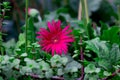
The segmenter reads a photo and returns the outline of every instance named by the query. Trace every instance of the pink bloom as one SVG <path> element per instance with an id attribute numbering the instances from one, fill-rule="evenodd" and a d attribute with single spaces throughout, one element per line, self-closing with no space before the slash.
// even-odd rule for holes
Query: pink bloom
<path id="1" fill-rule="evenodd" d="M 52 52 L 52 57 L 54 54 L 55 53 L 61 55 L 62 53 L 66 54 L 68 51 L 68 45 L 71 45 L 69 43 L 74 41 L 73 35 L 69 34 L 73 31 L 69 29 L 71 27 L 69 25 L 67 26 L 63 29 L 61 27 L 61 22 L 59 19 L 58 21 L 54 22 L 56 21 L 52 21 L 52 23 L 48 22 L 47 24 L 48 28 L 48 30 L 44 29 L 45 28 L 40 28 L 40 31 L 36 33 L 39 35 L 36 37 L 40 39 L 39 44 L 41 45 L 42 49 L 43 50 L 47 52 Z"/>

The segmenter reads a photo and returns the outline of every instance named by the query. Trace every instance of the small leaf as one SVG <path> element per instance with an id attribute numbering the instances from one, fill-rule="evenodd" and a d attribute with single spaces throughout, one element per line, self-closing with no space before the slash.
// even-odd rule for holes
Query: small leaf
<path id="1" fill-rule="evenodd" d="M 66 65 L 68 61 L 69 60 L 65 57 L 62 57 L 61 59 L 61 63 L 64 65 Z"/>
<path id="2" fill-rule="evenodd" d="M 64 72 L 62 69 L 58 69 L 57 71 L 57 75 L 61 76 L 62 74 L 63 76 Z"/>
<path id="3" fill-rule="evenodd" d="M 27 55 L 27 53 L 23 53 L 22 55 L 21 53 L 21 57 L 26 57 Z"/>
<path id="4" fill-rule="evenodd" d="M 67 72 L 77 72 L 79 68 L 80 69 L 81 68 L 81 64 L 73 60 L 73 61 L 70 62 L 66 65 L 65 70 Z"/>
<path id="5" fill-rule="evenodd" d="M 96 68 L 95 72 L 98 73 L 102 70 L 100 68 Z"/>
<path id="6" fill-rule="evenodd" d="M 46 79 L 47 78 L 51 78 L 53 76 L 53 72 L 52 69 L 49 69 L 45 74 Z"/>
<path id="7" fill-rule="evenodd" d="M 40 61 L 42 62 L 39 62 L 39 66 L 40 70 L 47 71 L 50 69 L 50 68 L 49 64 L 44 61 Z"/>
<path id="8" fill-rule="evenodd" d="M 112 74 L 109 72 L 105 71 L 102 73 L 106 76 L 110 76 Z"/>
<path id="9" fill-rule="evenodd" d="M 85 73 L 93 73 L 97 70 L 96 69 L 95 65 L 91 63 L 92 64 L 87 65 L 87 67 L 85 67 Z"/>

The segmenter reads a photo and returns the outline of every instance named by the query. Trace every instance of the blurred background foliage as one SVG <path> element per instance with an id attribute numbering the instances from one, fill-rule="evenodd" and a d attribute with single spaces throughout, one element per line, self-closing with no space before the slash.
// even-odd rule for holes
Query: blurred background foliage
<path id="1" fill-rule="evenodd" d="M 50 21 L 54 19 L 58 19 L 62 20 L 63 23 L 70 22 L 71 22 L 76 19 L 77 19 L 78 15 L 78 12 L 79 0 L 29 0 L 29 8 L 34 8 L 39 11 L 40 14 L 39 14 L 42 19 L 42 23 L 40 23 L 36 26 L 39 27 L 37 28 L 45 26 L 45 22 L 49 20 Z M 100 26 L 100 21 L 108 24 L 111 25 L 117 24 L 118 17 L 117 13 L 118 14 L 117 10 L 119 5 L 120 5 L 120 0 L 88 0 L 88 5 L 89 15 L 92 21 L 93 22 L 99 26 Z M 6 33 L 8 33 L 7 38 L 5 35 L 4 40 L 5 41 L 6 41 L 12 38 L 16 38 L 14 39 L 18 40 L 18 36 L 21 31 L 22 33 L 21 27 L 25 22 L 25 0 L 0 0 L 0 2 L 7 1 L 9 1 L 10 2 L 12 7 L 10 12 L 9 10 L 6 15 L 10 17 L 9 18 L 4 20 L 4 22 L 8 25 L 5 25 L 3 31 Z M 78 27 L 73 24 L 70 24 L 74 26 L 74 28 L 76 28 Z"/>

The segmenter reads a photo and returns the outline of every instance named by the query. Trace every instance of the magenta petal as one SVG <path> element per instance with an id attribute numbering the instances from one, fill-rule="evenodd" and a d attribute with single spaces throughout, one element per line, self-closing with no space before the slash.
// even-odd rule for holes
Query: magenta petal
<path id="1" fill-rule="evenodd" d="M 73 31 L 69 29 L 70 27 L 70 25 L 66 26 L 63 30 L 61 27 L 61 21 L 59 20 L 55 22 L 54 19 L 51 24 L 51 22 L 47 22 L 47 25 L 49 30 L 48 30 L 44 28 L 40 28 L 40 31 L 36 33 L 39 35 L 36 37 L 40 39 L 39 44 L 41 45 L 42 49 L 43 50 L 47 52 L 51 52 L 52 54 L 53 57 L 54 55 L 55 54 L 60 54 L 58 55 L 67 54 L 68 50 L 68 45 L 70 45 L 70 43 L 74 41 L 74 38 L 70 33 Z"/>

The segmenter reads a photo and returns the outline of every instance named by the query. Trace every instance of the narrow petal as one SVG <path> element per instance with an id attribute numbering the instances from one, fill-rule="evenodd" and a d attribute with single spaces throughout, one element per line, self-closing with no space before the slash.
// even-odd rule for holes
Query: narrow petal
<path id="1" fill-rule="evenodd" d="M 62 31 L 62 32 L 66 32 L 70 27 L 70 25 L 67 25 Z"/>

